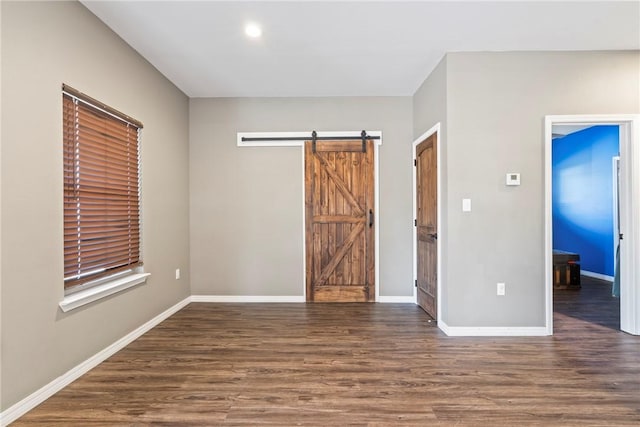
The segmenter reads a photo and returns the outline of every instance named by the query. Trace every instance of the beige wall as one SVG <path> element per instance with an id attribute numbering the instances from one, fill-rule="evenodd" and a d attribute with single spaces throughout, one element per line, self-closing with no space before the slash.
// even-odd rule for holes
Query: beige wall
<path id="1" fill-rule="evenodd" d="M 447 100 L 447 56 L 444 56 L 436 67 L 417 90 L 412 99 L 413 129 L 413 138 L 417 138 L 436 124 L 441 122 L 441 132 L 446 132 Z M 444 145 L 441 140 L 441 145 Z"/>
<path id="2" fill-rule="evenodd" d="M 236 147 L 236 133 L 252 131 L 317 131 L 382 130 L 384 143 L 380 149 L 380 274 L 379 281 L 381 296 L 409 296 L 413 294 L 411 267 L 411 231 L 412 227 L 411 186 L 411 97 L 391 97 L 385 98 L 292 98 L 191 99 L 190 104 L 190 143 L 191 257 L 192 291 L 194 295 L 239 295 L 302 296 L 304 284 L 303 257 L 303 191 L 302 152 L 300 147 Z"/>
<path id="3" fill-rule="evenodd" d="M 188 99 L 78 2 L 2 2 L 2 60 L 1 199 L 2 363 L 2 410 L 7 408 L 189 295 L 188 196 Z M 145 125 L 142 135 L 142 173 L 143 245 L 145 269 L 152 274 L 146 284 L 64 314 L 57 305 L 63 296 L 62 223 L 62 167 L 61 86 L 64 82 L 142 121 Z M 179 282 L 174 279 L 174 268 L 182 268 L 183 277 Z"/>
<path id="4" fill-rule="evenodd" d="M 544 148 L 543 125 L 545 115 L 640 113 L 640 52 L 625 52 L 453 53 L 447 55 L 446 138 L 447 160 L 447 226 L 442 235 L 447 247 L 443 254 L 446 279 L 448 313 L 444 321 L 450 326 L 544 326 L 544 250 L 543 246 L 544 206 Z M 522 186 L 505 187 L 506 172 L 521 172 Z M 473 210 L 470 214 L 461 212 L 461 198 L 471 198 Z M 496 282 L 506 282 L 506 297 L 496 297 Z M 425 118 L 414 118 L 415 123 Z"/>

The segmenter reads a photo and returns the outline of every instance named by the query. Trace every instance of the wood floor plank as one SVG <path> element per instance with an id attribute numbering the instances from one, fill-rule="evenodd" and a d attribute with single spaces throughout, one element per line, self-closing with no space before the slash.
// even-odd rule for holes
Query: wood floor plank
<path id="1" fill-rule="evenodd" d="M 445 336 L 422 310 L 411 304 L 191 304 L 18 420 L 14 426 L 118 426 L 173 425 L 177 426 L 318 425 L 384 426 L 389 425 L 539 425 L 620 426 L 640 424 L 640 338 L 619 332 L 619 302 L 611 297 L 605 284 L 586 281 L 580 291 L 556 291 L 555 335 L 551 337 L 510 337 L 454 338 Z"/>

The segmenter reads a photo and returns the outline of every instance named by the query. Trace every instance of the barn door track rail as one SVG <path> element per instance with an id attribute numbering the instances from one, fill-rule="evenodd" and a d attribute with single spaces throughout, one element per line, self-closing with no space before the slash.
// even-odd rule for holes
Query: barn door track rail
<path id="1" fill-rule="evenodd" d="M 316 142 L 323 140 L 353 140 L 358 138 L 351 136 L 318 136 L 316 131 L 314 129 L 309 137 L 304 136 L 296 137 L 243 137 L 240 139 L 244 142 L 267 141 L 301 141 L 312 140 L 312 151 L 316 153 Z M 367 135 L 367 131 L 363 130 L 360 135 L 362 142 L 362 152 L 366 152 L 366 140 L 379 140 L 381 136 L 375 136 Z"/>

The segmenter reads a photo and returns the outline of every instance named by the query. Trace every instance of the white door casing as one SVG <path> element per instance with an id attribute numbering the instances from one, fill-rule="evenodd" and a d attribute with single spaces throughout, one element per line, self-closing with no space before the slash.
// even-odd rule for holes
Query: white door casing
<path id="1" fill-rule="evenodd" d="M 622 114 L 620 115 L 550 115 L 545 117 L 545 216 L 545 239 L 545 313 L 547 334 L 552 335 L 553 331 L 552 237 L 552 131 L 553 125 L 618 125 L 620 130 L 620 231 L 624 237 L 621 243 L 620 262 L 620 293 L 621 297 L 620 316 L 621 331 L 640 336 L 640 200 L 632 195 L 640 194 L 640 114 Z"/>

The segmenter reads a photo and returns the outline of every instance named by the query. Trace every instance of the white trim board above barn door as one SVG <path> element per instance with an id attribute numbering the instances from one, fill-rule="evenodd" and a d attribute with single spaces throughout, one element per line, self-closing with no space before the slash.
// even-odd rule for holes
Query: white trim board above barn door
<path id="1" fill-rule="evenodd" d="M 311 139 L 312 131 L 298 131 L 294 132 L 237 132 L 237 147 L 304 147 L 304 141 Z M 374 223 L 375 243 L 375 302 L 397 302 L 394 296 L 380 296 L 379 269 L 379 226 L 380 222 L 379 177 L 379 148 L 382 143 L 382 131 L 371 131 L 367 130 L 366 135 L 374 138 L 374 188 L 375 210 L 378 214 Z M 318 131 L 316 136 L 320 138 L 333 137 L 346 137 L 356 139 L 361 138 L 361 131 Z M 301 200 L 301 212 L 303 219 L 305 216 L 305 205 L 304 182 L 305 178 L 304 172 L 300 178 L 303 183 L 303 192 Z M 301 235 L 303 251 L 306 254 L 306 244 L 305 239 L 306 231 L 304 221 Z M 306 286 L 305 277 L 303 277 L 300 285 L 303 291 L 303 295 L 306 300 Z M 302 170 L 304 171 L 305 159 L 304 149 L 301 149 Z M 260 140 L 246 141 L 242 138 L 259 138 Z M 306 272 L 305 258 L 303 255 L 303 272 Z M 281 138 L 297 138 L 299 139 L 286 140 Z"/>

